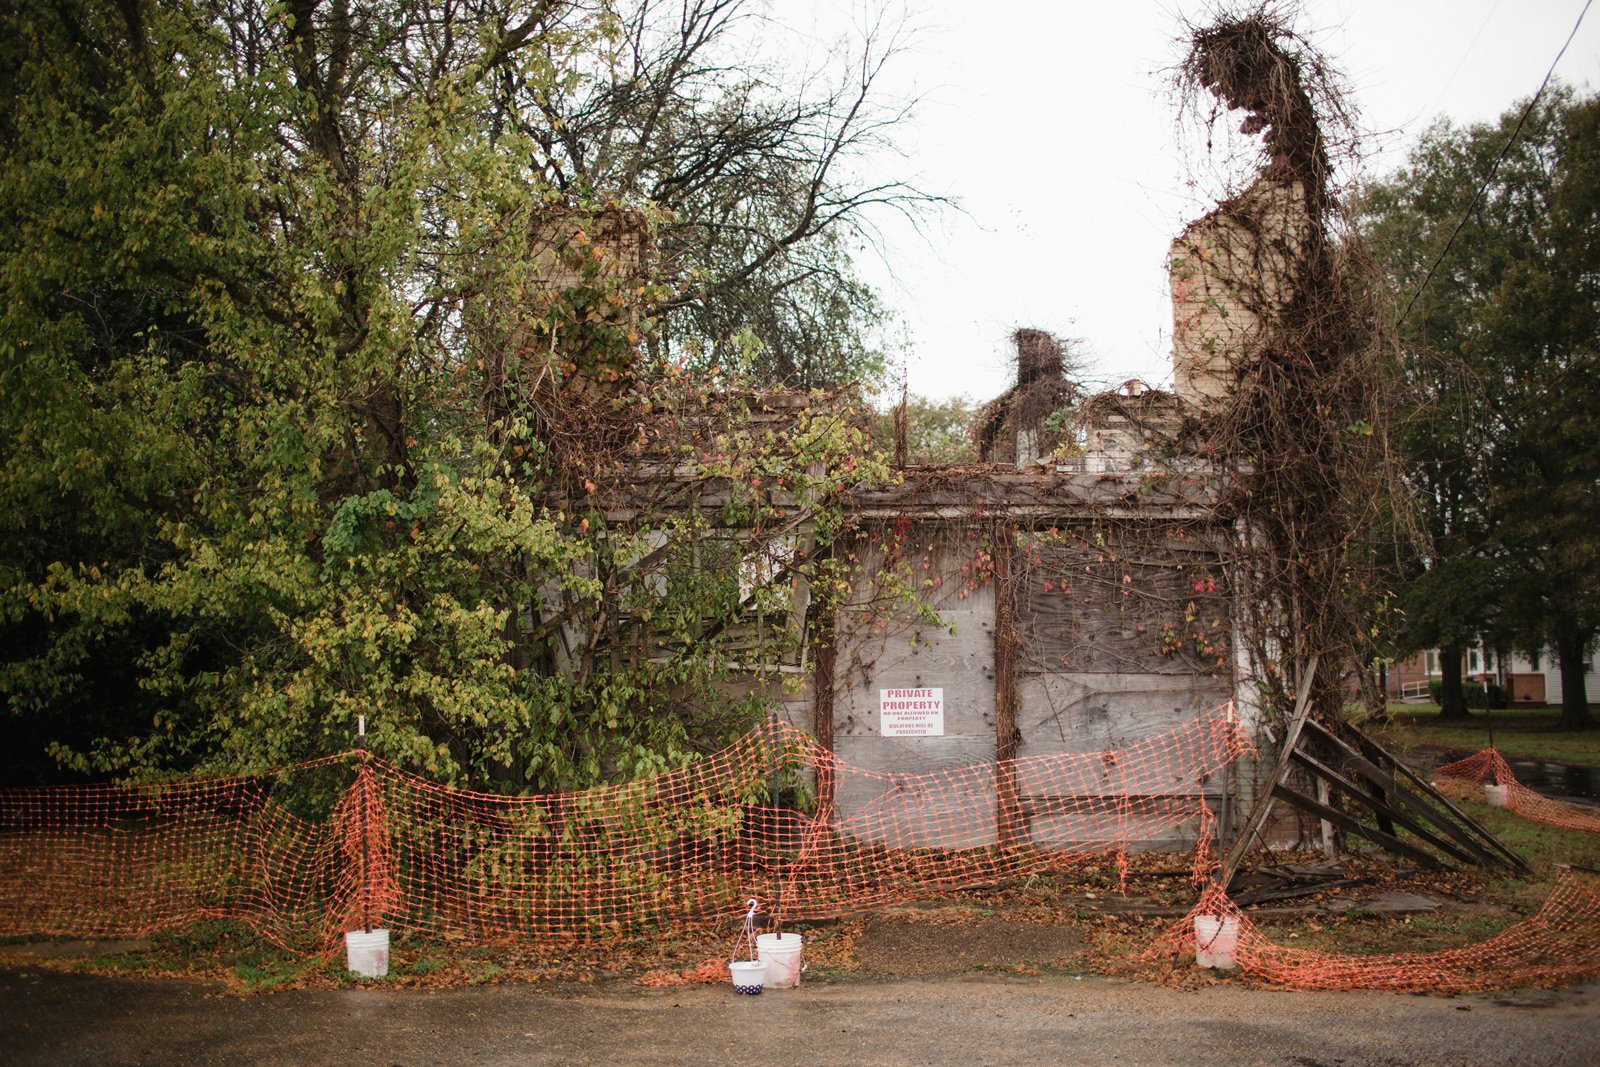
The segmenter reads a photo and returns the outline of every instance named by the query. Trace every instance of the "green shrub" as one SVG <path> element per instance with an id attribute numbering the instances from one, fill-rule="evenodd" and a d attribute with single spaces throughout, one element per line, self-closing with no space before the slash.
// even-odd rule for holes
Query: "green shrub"
<path id="1" fill-rule="evenodd" d="M 1480 709 L 1503 709 L 1507 707 L 1505 690 L 1494 682 L 1485 683 L 1473 680 L 1463 680 L 1462 684 L 1463 696 L 1466 707 Z M 1442 679 L 1432 679 L 1429 683 L 1430 698 L 1436 704 L 1442 704 Z"/>

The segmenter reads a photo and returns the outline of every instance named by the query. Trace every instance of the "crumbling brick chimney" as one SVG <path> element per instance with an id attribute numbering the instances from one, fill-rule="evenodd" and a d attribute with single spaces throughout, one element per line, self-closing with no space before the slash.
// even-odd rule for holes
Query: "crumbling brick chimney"
<path id="1" fill-rule="evenodd" d="M 538 211 L 529 226 L 529 247 L 538 289 L 541 293 L 559 293 L 567 289 L 605 286 L 639 281 L 645 277 L 650 246 L 647 222 L 640 213 L 613 207 L 596 211 L 552 206 Z"/>
<path id="2" fill-rule="evenodd" d="M 1264 177 L 1211 213 L 1189 225 L 1172 244 L 1169 257 L 1169 277 L 1174 318 L 1174 393 L 1201 409 L 1217 407 L 1232 394 L 1241 366 L 1258 355 L 1267 330 L 1295 297 L 1306 245 L 1314 238 L 1314 224 L 1301 183 Z"/>
<path id="3" fill-rule="evenodd" d="M 511 350 L 538 358 L 542 349 L 552 357 L 557 380 L 585 390 L 608 394 L 623 391 L 632 379 L 638 360 L 646 309 L 638 294 L 648 278 L 653 248 L 646 219 L 640 213 L 615 207 L 589 210 L 552 206 L 541 209 L 529 223 L 529 269 L 520 305 L 533 318 L 519 329 Z"/>

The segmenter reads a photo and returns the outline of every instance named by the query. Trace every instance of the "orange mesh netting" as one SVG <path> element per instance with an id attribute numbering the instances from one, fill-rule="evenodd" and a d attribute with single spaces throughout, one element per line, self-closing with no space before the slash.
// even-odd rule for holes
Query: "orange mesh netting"
<path id="1" fill-rule="evenodd" d="M 1497 750 L 1488 748 L 1472 756 L 1438 768 L 1432 773 L 1435 786 L 1442 791 L 1458 795 L 1474 792 L 1481 785 L 1503 786 L 1504 807 L 1527 819 L 1561 828 L 1600 833 L 1600 808 L 1545 797 L 1519 782 L 1507 762 Z"/>
<path id="2" fill-rule="evenodd" d="M 1116 751 L 1024 757 L 1006 763 L 970 765 L 919 775 L 897 775 L 873 772 L 838 763 L 829 753 L 817 752 L 819 781 L 831 776 L 839 817 L 814 819 L 784 885 L 779 909 L 793 918 L 817 918 L 913 898 L 927 892 L 1070 865 L 1089 856 L 1125 851 L 1130 844 L 1149 840 L 1197 818 L 1205 808 L 1204 785 L 1251 746 L 1224 705 L 1206 718 Z"/>
<path id="3" fill-rule="evenodd" d="M 1166 930 L 1147 955 L 1194 956 L 1196 941 L 1195 916 L 1225 916 L 1238 922 L 1235 960 L 1243 973 L 1267 983 L 1296 990 L 1388 990 L 1400 992 L 1469 993 L 1529 984 L 1547 985 L 1578 981 L 1600 974 L 1600 891 L 1596 880 L 1563 869 L 1550 896 L 1537 913 L 1478 944 L 1434 952 L 1410 952 L 1360 956 L 1284 947 L 1270 942 L 1218 887 L 1208 890 L 1190 914 Z"/>
<path id="4" fill-rule="evenodd" d="M 131 786 L 87 786 L 0 790 L 0 935 L 44 934 L 89 937 L 138 937 L 208 919 L 241 919 L 281 944 L 328 944 L 359 910 L 362 893 L 360 832 L 347 758 L 340 756 L 306 763 L 272 775 Z M 305 815 L 320 809 L 327 813 L 319 818 Z"/>
<path id="5" fill-rule="evenodd" d="M 1230 715 L 1219 710 L 1170 732 L 1111 752 L 1030 757 L 914 775 L 881 774 L 845 765 L 793 726 L 769 723 L 720 753 L 659 777 L 590 790 L 517 797 L 470 792 L 429 783 L 362 753 L 349 753 L 261 776 L 123 787 L 100 786 L 0 791 L 0 935 L 133 937 L 208 918 L 238 918 L 284 946 L 328 946 L 344 930 L 371 925 L 435 936 L 491 942 L 636 934 L 674 925 L 727 918 L 751 896 L 775 903 L 779 920 L 830 917 L 1115 851 L 1180 826 L 1203 810 L 1204 785 L 1249 745 Z M 815 791 L 808 811 L 774 806 L 769 800 L 776 785 Z"/>

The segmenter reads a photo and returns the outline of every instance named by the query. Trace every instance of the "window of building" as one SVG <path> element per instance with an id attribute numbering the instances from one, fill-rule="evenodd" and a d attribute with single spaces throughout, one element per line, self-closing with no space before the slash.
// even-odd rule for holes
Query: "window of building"
<path id="1" fill-rule="evenodd" d="M 1477 649 L 1472 649 L 1468 651 L 1467 664 L 1468 672 L 1476 672 L 1480 669 L 1479 664 L 1479 653 Z"/>
<path id="2" fill-rule="evenodd" d="M 1425 652 L 1424 659 L 1424 668 L 1427 675 L 1440 674 L 1439 667 L 1438 655 L 1436 651 L 1429 650 Z"/>
<path id="3" fill-rule="evenodd" d="M 1530 669 L 1534 671 L 1542 671 L 1540 654 L 1537 650 L 1530 654 Z"/>

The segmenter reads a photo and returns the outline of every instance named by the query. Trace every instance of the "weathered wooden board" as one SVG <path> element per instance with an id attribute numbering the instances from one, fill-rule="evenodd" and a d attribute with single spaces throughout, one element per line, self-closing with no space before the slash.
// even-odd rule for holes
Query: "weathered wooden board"
<path id="1" fill-rule="evenodd" d="M 1022 735 L 1019 756 L 1120 750 L 1198 719 L 1229 699 L 1231 682 L 1165 674 L 1103 674 L 1074 672 L 1020 677 L 1018 684 L 1019 707 L 1018 728 Z"/>
<path id="2" fill-rule="evenodd" d="M 993 756 L 993 664 L 994 588 L 981 574 L 983 542 L 966 538 L 967 531 L 945 530 L 938 537 L 913 527 L 894 537 L 896 564 L 915 584 L 922 602 L 937 613 L 938 622 L 923 619 L 910 609 L 888 603 L 873 576 L 885 565 L 881 542 L 868 537 L 860 552 L 861 576 L 838 621 L 839 651 L 835 666 L 835 738 L 879 733 L 877 706 L 880 689 L 937 687 L 945 690 L 947 735 L 987 738 L 989 758 Z"/>
<path id="3" fill-rule="evenodd" d="M 1227 590 L 1209 528 L 1191 539 L 1144 540 L 1142 549 L 1106 549 L 1083 534 L 1026 535 L 1014 555 L 1020 639 L 1017 684 L 1018 787 L 1032 840 L 1046 847 L 1176 847 L 1192 841 L 1197 793 L 1218 801 L 1223 783 L 1196 781 L 1156 759 L 1140 767 L 1090 761 L 1063 778 L 1043 780 L 1026 772 L 1030 757 L 1117 752 L 1196 720 L 1229 697 L 1232 676 L 1179 647 L 1163 651 L 1160 636 L 1113 630 L 1110 624 L 1130 601 L 1156 618 L 1169 607 L 1182 624 L 1217 619 L 1217 630 L 1227 632 Z M 930 534 L 902 526 L 896 538 L 870 538 L 861 551 L 863 574 L 877 570 L 887 543 L 909 567 L 924 600 L 941 614 L 942 626 L 883 610 L 872 589 L 861 587 L 840 615 L 832 717 L 834 751 L 843 762 L 864 773 L 843 773 L 834 785 L 839 828 L 896 847 L 968 848 L 997 844 L 999 790 L 996 784 L 995 585 L 985 568 L 989 528 L 971 524 Z M 879 717 L 879 690 L 895 688 L 943 688 L 945 735 L 936 737 L 883 737 Z M 1062 576 L 1088 565 L 1090 581 L 1074 595 L 1061 595 Z"/>
<path id="4" fill-rule="evenodd" d="M 966 610 L 945 613 L 945 620 L 954 631 L 918 626 L 899 632 L 851 633 L 842 653 L 835 692 L 834 749 L 842 758 L 878 769 L 915 772 L 951 763 L 994 758 L 993 638 L 991 612 Z M 891 688 L 943 688 L 945 736 L 924 738 L 880 737 L 879 692 Z"/>
<path id="5" fill-rule="evenodd" d="M 921 621 L 889 620 L 847 611 L 841 618 L 841 638 L 834 695 L 834 751 L 841 760 L 858 768 L 910 780 L 941 770 L 992 764 L 995 752 L 994 710 L 993 593 L 987 586 L 964 587 L 953 583 L 924 589 L 928 599 L 941 613 L 942 627 Z M 842 825 L 860 824 L 855 833 L 878 825 L 882 843 L 913 847 L 970 847 L 993 843 L 995 831 L 993 780 L 972 791 L 942 789 L 927 798 L 901 792 L 880 778 L 847 775 L 837 783 L 835 803 Z M 887 738 L 881 735 L 880 690 L 893 688 L 939 688 L 944 690 L 944 736 Z M 940 544 L 918 545 L 909 537 L 917 570 L 925 557 L 931 564 L 924 574 L 961 573 L 955 561 L 965 550 Z"/>
<path id="6" fill-rule="evenodd" d="M 1197 824 L 1194 818 L 1178 819 L 1175 810 L 1169 815 L 1131 815 L 1121 822 L 1060 815 L 1040 815 L 1029 820 L 1031 841 L 1038 847 L 1065 850 L 1112 850 L 1124 844 L 1132 851 L 1185 850 L 1193 847 L 1197 834 Z M 1220 793 L 1206 795 L 1206 801 L 1214 812 L 1222 799 Z M 1184 798 L 1188 805 L 1192 810 L 1193 798 Z"/>
<path id="7" fill-rule="evenodd" d="M 1118 517 L 1204 517 L 1213 515 L 1222 495 L 1214 471 L 1199 469 L 1162 474 L 1132 471 L 1105 473 L 1015 470 L 1010 467 L 977 467 L 908 469 L 900 484 L 856 491 L 847 498 L 847 507 L 855 517 L 895 519 L 905 516 L 958 521 L 975 517 L 975 510 L 987 517 L 1037 520 L 1047 523 L 1058 519 Z M 981 501 L 983 506 L 976 510 L 973 502 Z"/>
<path id="8" fill-rule="evenodd" d="M 848 772 L 841 777 L 836 790 L 837 827 L 844 833 L 868 842 L 899 848 L 939 848 L 962 849 L 993 846 L 998 842 L 997 819 L 997 796 L 991 764 L 982 764 L 953 775 L 934 773 L 885 777 Z"/>
<path id="9" fill-rule="evenodd" d="M 1230 663 L 1231 597 L 1225 566 L 1209 539 L 1192 534 L 1186 537 L 1147 537 L 1138 542 L 1121 542 L 1103 535 L 1032 539 L 1019 554 L 1025 565 L 1018 574 L 1017 622 L 1020 639 L 1019 672 L 1030 673 L 1069 671 L 1192 674 L 1226 671 Z"/>

